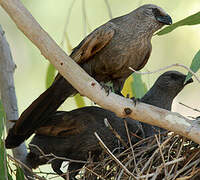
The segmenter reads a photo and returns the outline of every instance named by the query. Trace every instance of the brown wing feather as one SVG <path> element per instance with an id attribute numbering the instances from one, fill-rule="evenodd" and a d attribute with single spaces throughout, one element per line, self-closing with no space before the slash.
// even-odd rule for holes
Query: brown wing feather
<path id="1" fill-rule="evenodd" d="M 111 27 L 107 26 L 108 27 L 102 26 L 101 26 L 90 34 L 75 48 L 70 56 L 73 60 L 79 64 L 84 62 L 94 55 L 98 52 L 109 43 L 113 36 L 115 31 Z"/>
<path id="2" fill-rule="evenodd" d="M 74 114 L 73 116 L 71 115 L 67 112 L 58 112 L 54 115 L 56 116 L 53 116 L 42 126 L 35 131 L 36 134 L 44 135 L 49 136 L 53 136 L 62 137 L 70 135 L 75 135 L 81 133 L 86 128 L 82 122 L 76 120 L 77 117 Z"/>

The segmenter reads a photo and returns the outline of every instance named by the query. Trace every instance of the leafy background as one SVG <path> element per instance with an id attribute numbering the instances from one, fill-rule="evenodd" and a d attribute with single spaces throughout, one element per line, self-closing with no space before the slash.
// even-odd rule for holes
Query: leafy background
<path id="1" fill-rule="evenodd" d="M 171 64 L 176 63 L 184 64 L 188 67 L 192 66 L 196 72 L 200 63 L 199 56 L 200 43 L 199 45 L 200 33 L 200 25 L 190 26 L 183 26 L 176 29 L 168 34 L 161 36 L 160 35 L 169 31 L 185 23 L 192 25 L 200 23 L 200 4 L 199 0 L 188 1 L 178 0 L 173 1 L 149 0 L 123 0 L 106 0 L 109 2 L 113 17 L 119 16 L 127 13 L 131 11 L 142 4 L 151 3 L 159 5 L 169 13 L 173 19 L 173 22 L 178 22 L 168 28 L 166 28 L 157 35 L 154 36 L 152 41 L 153 47 L 152 54 L 148 63 L 142 71 L 152 71 Z M 28 8 L 36 19 L 42 26 L 64 50 L 70 53 L 71 49 L 77 45 L 85 36 L 89 32 L 110 19 L 109 13 L 106 4 L 104 0 L 61 0 L 57 1 L 53 0 L 23 0 L 24 5 Z M 50 85 L 55 74 L 54 68 L 48 63 L 38 50 L 16 27 L 5 12 L 0 7 L 0 22 L 6 33 L 6 36 L 11 48 L 13 57 L 17 66 L 15 74 L 15 82 L 20 113 Z M 196 116 L 194 112 L 178 104 L 178 102 L 183 102 L 195 108 L 199 108 L 199 85 L 196 81 L 184 89 L 175 100 L 173 106 L 173 110 L 185 115 Z M 124 94 L 136 95 L 140 97 L 149 89 L 156 79 L 162 72 L 149 75 L 135 75 L 134 84 L 132 75 L 128 80 L 123 90 Z M 64 110 L 70 110 L 81 106 L 94 104 L 90 100 L 77 96 L 67 100 L 61 108 Z M 4 165 L 6 161 L 5 159 L 0 159 L 2 163 L 0 163 L 0 174 L 5 173 Z M 4 153 L 4 148 L 1 140 L 0 147 L 1 153 Z M 187 73 L 183 68 L 171 68 Z M 18 179 L 20 179 L 21 173 L 20 169 L 17 169 Z M 2 133 L 2 122 L 0 125 L 0 136 Z M 0 116 L 1 122 L 3 119 L 2 110 Z M 193 58 L 196 62 L 191 63 Z M 71 16 L 68 15 L 71 10 Z M 9 180 L 12 177 L 8 176 Z M 187 17 L 193 15 L 188 19 Z M 73 9 L 71 7 L 73 3 Z M 185 19 L 184 21 L 179 21 Z"/>

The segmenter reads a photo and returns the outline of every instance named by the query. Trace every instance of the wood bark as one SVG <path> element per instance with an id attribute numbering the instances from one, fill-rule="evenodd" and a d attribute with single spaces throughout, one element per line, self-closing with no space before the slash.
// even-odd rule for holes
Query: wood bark
<path id="1" fill-rule="evenodd" d="M 8 43 L 5 37 L 5 33 L 0 25 L 0 86 L 1 98 L 5 113 L 6 113 L 6 128 L 7 130 L 11 128 L 13 126 L 13 122 L 9 122 L 9 120 L 17 120 L 18 118 L 18 113 L 17 100 L 15 91 L 14 80 L 13 76 L 16 65 L 15 64 L 12 57 L 10 48 Z M 14 149 L 13 150 L 14 157 L 24 162 L 24 159 L 27 153 L 26 147 L 24 143 L 18 147 Z"/>
<path id="2" fill-rule="evenodd" d="M 14 79 L 13 77 L 16 66 L 13 60 L 10 48 L 5 36 L 5 33 L 0 24 L 0 89 L 2 105 L 3 105 L 6 117 L 6 118 L 5 122 L 7 131 L 13 126 L 13 122 L 8 121 L 11 120 L 17 120 L 18 118 L 18 113 L 17 100 L 15 90 Z M 21 145 L 16 148 L 12 149 L 13 154 L 14 158 L 22 162 L 22 163 L 26 163 L 25 158 L 27 154 L 27 149 L 25 143 L 22 143 Z M 26 170 L 22 165 L 22 168 L 24 172 L 24 173 L 29 180 L 29 177 L 33 177 L 31 172 Z"/>

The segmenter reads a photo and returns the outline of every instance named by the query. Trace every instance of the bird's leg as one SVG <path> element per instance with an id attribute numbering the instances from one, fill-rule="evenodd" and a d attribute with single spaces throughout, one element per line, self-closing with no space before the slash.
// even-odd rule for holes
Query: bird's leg
<path id="1" fill-rule="evenodd" d="M 134 105 L 135 107 L 140 101 L 141 103 L 141 99 L 139 98 L 131 97 L 133 98 L 129 98 L 133 101 Z"/>
<path id="2" fill-rule="evenodd" d="M 125 80 L 124 78 L 121 79 L 116 79 L 112 81 L 113 83 L 113 88 L 115 93 L 123 97 L 125 96 L 120 92 L 122 91 Z"/>
<path id="3" fill-rule="evenodd" d="M 107 94 L 107 96 L 108 96 L 110 92 L 114 92 L 112 83 L 111 82 L 103 83 L 105 82 L 100 82 L 100 84 L 102 88 L 103 89 L 104 89 Z"/>

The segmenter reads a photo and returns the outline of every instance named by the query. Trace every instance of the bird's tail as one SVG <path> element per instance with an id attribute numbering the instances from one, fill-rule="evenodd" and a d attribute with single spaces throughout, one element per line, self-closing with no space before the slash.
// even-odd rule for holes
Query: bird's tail
<path id="1" fill-rule="evenodd" d="M 35 100 L 21 115 L 19 119 L 18 119 L 13 127 L 9 130 L 5 143 L 6 148 L 14 148 L 20 145 L 23 141 L 31 136 L 37 128 L 41 126 L 45 121 L 50 114 L 55 112 L 59 106 L 63 103 L 66 98 L 78 92 L 62 77 L 54 81 L 54 82 L 51 87 L 50 87 Z"/>

